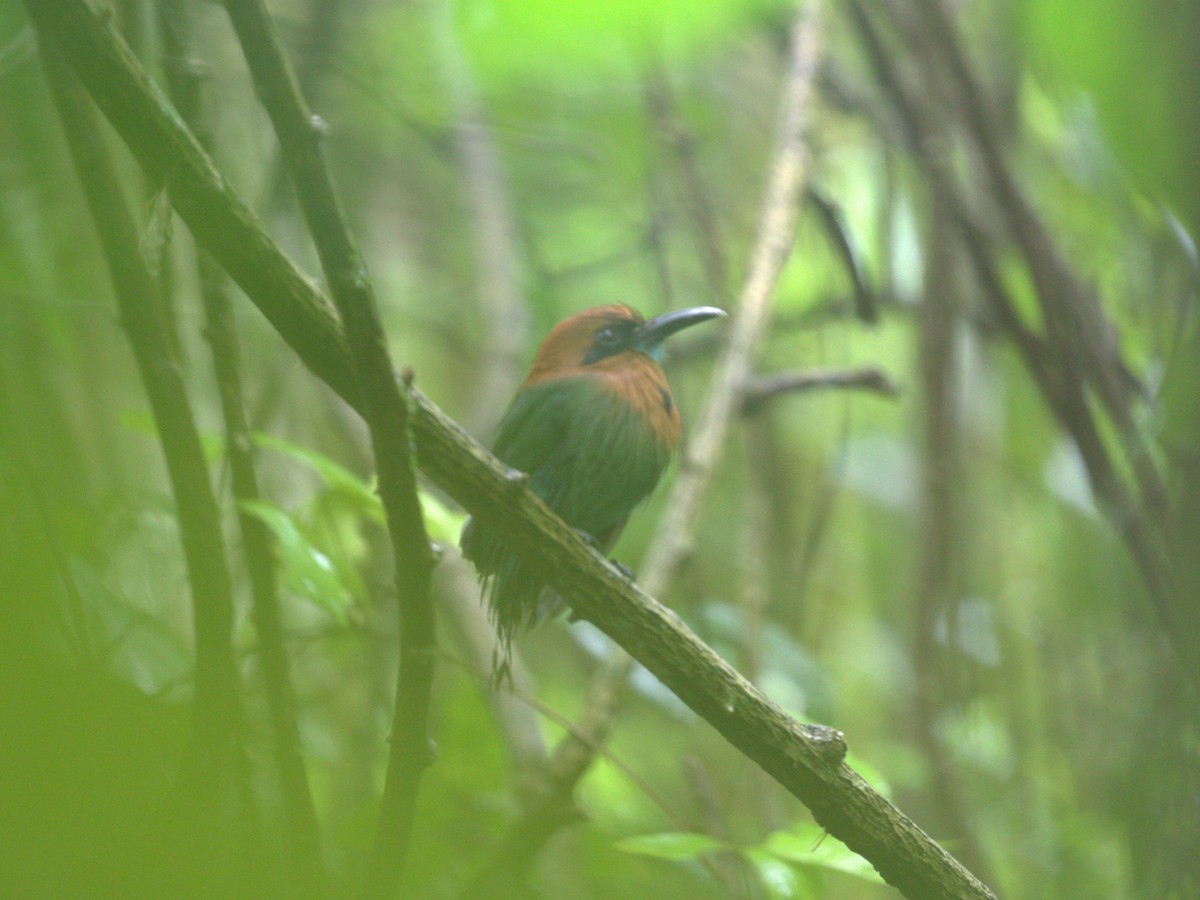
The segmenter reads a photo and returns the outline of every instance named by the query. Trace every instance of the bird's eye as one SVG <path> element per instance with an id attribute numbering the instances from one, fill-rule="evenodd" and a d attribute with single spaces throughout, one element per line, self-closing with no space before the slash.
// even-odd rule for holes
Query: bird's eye
<path id="1" fill-rule="evenodd" d="M 607 326 L 598 330 L 595 336 L 595 343 L 599 346 L 609 348 L 617 346 L 621 340 L 621 335 L 617 328 L 613 326 Z"/>

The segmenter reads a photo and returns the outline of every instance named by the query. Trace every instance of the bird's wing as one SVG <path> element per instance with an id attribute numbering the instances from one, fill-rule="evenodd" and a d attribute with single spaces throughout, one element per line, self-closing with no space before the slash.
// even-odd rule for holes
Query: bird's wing
<path id="1" fill-rule="evenodd" d="M 548 460 L 562 458 L 575 406 L 581 402 L 581 386 L 564 380 L 531 386 L 518 393 L 500 421 L 493 445 L 493 454 L 507 465 L 531 476 L 530 488 L 553 508 L 554 504 L 546 489 L 546 473 Z M 518 574 L 510 552 L 497 536 L 471 519 L 465 525 L 460 542 L 465 557 L 475 562 L 478 571 L 485 576 L 502 574 L 494 591 L 504 594 L 510 591 L 515 594 L 536 593 L 540 585 L 526 586 L 521 581 L 528 573 Z M 502 571 L 506 565 L 511 568 L 506 576 Z"/>
<path id="2" fill-rule="evenodd" d="M 612 545 L 630 511 L 652 490 L 670 454 L 660 446 L 643 416 L 590 377 L 556 379 L 523 390 L 514 400 L 498 427 L 493 453 L 506 464 L 530 475 L 529 488 L 567 523 L 590 534 L 605 551 Z M 543 574 L 518 560 L 496 534 L 469 521 L 461 539 L 465 557 L 473 560 L 482 577 L 493 577 L 488 596 L 489 605 L 505 640 L 542 614 Z"/>
<path id="3" fill-rule="evenodd" d="M 551 391 L 528 400 L 538 408 L 526 414 L 514 408 L 510 427 L 501 427 L 504 448 L 511 456 L 507 463 L 531 474 L 530 488 L 566 522 L 592 535 L 602 544 L 610 543 L 619 524 L 653 488 L 670 454 L 659 445 L 643 418 L 627 404 L 592 378 L 575 378 L 545 384 Z M 498 456 L 502 443 L 497 439 Z"/>
<path id="4" fill-rule="evenodd" d="M 566 439 L 569 424 L 586 388 L 575 379 L 542 383 L 523 390 L 515 397 L 499 424 L 493 447 L 493 454 L 507 465 L 525 473 L 534 474 L 551 457 Z"/>
<path id="5" fill-rule="evenodd" d="M 604 391 L 599 402 L 605 405 L 604 414 L 598 415 L 594 406 L 590 416 L 578 418 L 571 437 L 574 453 L 567 488 L 555 509 L 563 518 L 605 543 L 609 542 L 633 508 L 643 501 L 655 486 L 670 457 L 670 451 L 660 445 L 644 418 L 624 402 Z"/>
<path id="6" fill-rule="evenodd" d="M 515 398 L 498 427 L 493 453 L 506 464 L 530 475 L 530 489 L 569 524 L 592 535 L 601 546 L 610 546 L 631 510 L 651 492 L 669 458 L 670 452 L 661 447 L 642 417 L 626 403 L 589 377 L 557 379 L 525 389 Z M 483 564 L 481 571 L 493 571 L 504 551 L 493 535 L 481 542 L 470 526 L 463 542 L 467 556 Z"/>

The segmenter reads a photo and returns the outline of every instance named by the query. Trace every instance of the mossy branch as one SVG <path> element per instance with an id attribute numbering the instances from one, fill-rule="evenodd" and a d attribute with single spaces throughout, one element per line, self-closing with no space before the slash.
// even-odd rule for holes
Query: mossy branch
<path id="1" fill-rule="evenodd" d="M 846 746 L 840 731 L 796 722 L 721 659 L 673 614 L 645 594 L 552 513 L 511 473 L 416 389 L 406 386 L 419 462 L 424 472 L 486 525 L 505 535 L 513 550 L 541 570 L 549 584 L 570 601 L 576 612 L 605 631 L 733 744 L 805 804 L 827 830 L 870 861 L 888 881 L 910 897 L 991 897 L 993 893 L 843 762 Z M 76 72 L 144 167 L 165 182 L 177 209 L 197 238 L 229 272 L 306 364 L 363 413 L 345 336 L 324 296 L 277 247 L 227 185 L 107 22 L 94 14 L 82 0 L 24 0 L 41 32 L 64 45 Z"/>

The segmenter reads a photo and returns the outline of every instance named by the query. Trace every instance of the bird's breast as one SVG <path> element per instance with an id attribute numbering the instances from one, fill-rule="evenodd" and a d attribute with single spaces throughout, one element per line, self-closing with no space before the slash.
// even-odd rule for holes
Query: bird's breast
<path id="1" fill-rule="evenodd" d="M 681 419 L 664 372 L 655 361 L 641 353 L 629 352 L 605 359 L 588 368 L 593 370 L 602 390 L 616 396 L 643 422 L 653 435 L 660 448 L 669 454 L 674 452 L 682 437 Z"/>

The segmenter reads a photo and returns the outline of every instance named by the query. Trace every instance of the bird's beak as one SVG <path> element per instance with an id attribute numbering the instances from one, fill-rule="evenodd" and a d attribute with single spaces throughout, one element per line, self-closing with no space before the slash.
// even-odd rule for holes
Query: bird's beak
<path id="1" fill-rule="evenodd" d="M 661 314 L 643 323 L 635 332 L 635 347 L 644 352 L 648 352 L 656 348 L 667 338 L 685 328 L 715 318 L 727 316 L 723 310 L 713 307 L 695 307 Z"/>

